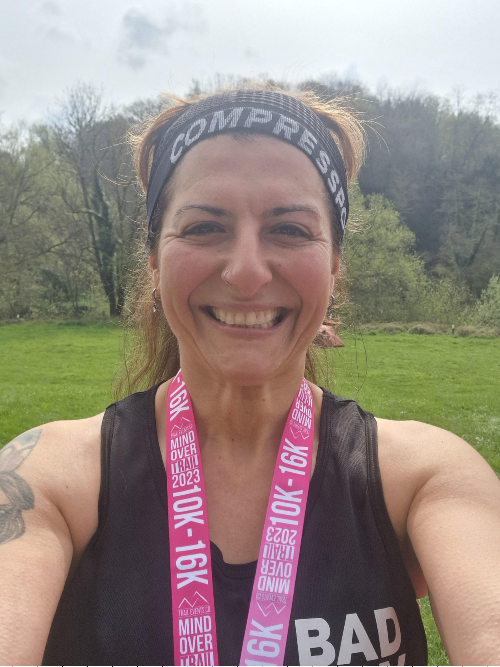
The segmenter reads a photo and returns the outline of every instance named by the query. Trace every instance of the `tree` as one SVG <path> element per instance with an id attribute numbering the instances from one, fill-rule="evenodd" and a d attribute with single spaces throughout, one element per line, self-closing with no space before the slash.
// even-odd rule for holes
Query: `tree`
<path id="1" fill-rule="evenodd" d="M 43 216 L 50 202 L 51 194 L 42 179 L 44 173 L 49 166 L 50 158 L 36 143 L 32 133 L 21 127 L 6 131 L 0 137 L 0 263 L 4 275 L 18 271 L 19 266 L 48 252 L 53 246 L 49 237 L 46 233 L 33 234 L 33 226 L 39 217 Z"/>
<path id="2" fill-rule="evenodd" d="M 122 113 L 115 113 L 105 123 L 102 136 L 106 149 L 99 168 L 101 187 L 110 207 L 110 218 L 113 225 L 116 244 L 114 267 L 115 273 L 116 311 L 119 316 L 124 308 L 126 288 L 133 270 L 133 255 L 144 226 L 144 214 L 143 199 L 138 187 L 131 152 L 125 137 L 134 122 L 127 109 Z M 140 108 L 138 103 L 134 104 L 135 113 L 143 113 L 156 112 L 156 107 L 146 102 Z"/>
<path id="3" fill-rule="evenodd" d="M 458 96 L 454 104 L 430 95 L 397 95 L 389 93 L 382 97 L 361 101 L 360 106 L 367 112 L 367 118 L 377 119 L 380 139 L 371 136 L 366 162 L 360 173 L 360 187 L 364 194 L 380 193 L 391 200 L 407 226 L 415 233 L 416 245 L 432 275 L 465 281 L 477 296 L 492 274 L 500 270 L 500 128 L 498 124 L 496 100 L 491 95 L 467 104 Z"/>
<path id="4" fill-rule="evenodd" d="M 366 162 L 360 173 L 360 191 L 354 191 L 351 218 L 364 218 L 364 232 L 347 239 L 346 253 L 351 265 L 352 300 L 360 307 L 363 319 L 394 319 L 462 322 L 471 308 L 471 290 L 476 299 L 483 293 L 482 304 L 497 303 L 483 295 L 491 277 L 500 273 L 500 130 L 497 99 L 491 95 L 468 103 L 459 96 L 452 102 L 429 95 L 396 93 L 386 90 L 374 95 L 358 82 L 330 76 L 294 86 L 314 90 L 326 99 L 347 95 L 350 103 L 367 119 L 370 142 Z M 140 100 L 120 110 L 107 107 L 100 92 L 82 83 L 68 91 L 48 124 L 0 130 L 0 317 L 76 314 L 106 299 L 110 314 L 122 314 L 127 284 L 133 275 L 134 253 L 143 237 L 145 214 L 144 200 L 137 187 L 131 152 L 125 138 L 131 127 L 159 113 L 171 102 L 166 98 Z M 247 84 L 242 77 L 216 77 L 203 87 L 195 81 L 188 95 L 218 91 L 221 86 Z"/>
<path id="5" fill-rule="evenodd" d="M 107 122 L 111 116 L 111 110 L 104 105 L 101 93 L 97 92 L 93 87 L 86 84 L 79 84 L 68 91 L 65 99 L 59 103 L 59 113 L 53 118 L 50 128 L 50 136 L 51 146 L 59 162 L 60 168 L 67 171 L 73 178 L 79 189 L 80 207 L 80 215 L 85 218 L 97 271 L 109 305 L 109 311 L 112 316 L 117 314 L 117 297 L 112 266 L 109 254 L 113 246 L 109 240 L 115 235 L 110 233 L 107 226 L 104 233 L 102 218 L 103 211 L 95 211 L 92 207 L 92 197 L 99 199 L 99 195 L 96 190 L 96 173 L 105 158 L 109 145 L 105 131 Z M 108 208 L 106 225 L 110 226 L 114 224 Z M 68 202 L 70 211 L 74 213 L 74 202 Z"/>
<path id="6" fill-rule="evenodd" d="M 441 160 L 440 179 L 444 185 L 441 204 L 436 213 L 440 219 L 440 245 L 434 264 L 454 267 L 458 274 L 464 277 L 477 296 L 493 274 L 500 270 L 500 129 L 491 110 L 480 101 L 467 109 L 459 99 L 454 108 L 448 105 L 443 110 L 440 124 Z"/>
<path id="7" fill-rule="evenodd" d="M 494 275 L 490 280 L 487 288 L 482 292 L 480 301 L 477 305 L 476 310 L 474 314 L 474 318 L 477 324 L 482 325 L 500 327 L 500 276 Z"/>
<path id="8" fill-rule="evenodd" d="M 98 169 L 94 169 L 93 187 L 92 198 L 91 197 L 92 208 L 89 212 L 95 220 L 96 234 L 96 243 L 100 258 L 100 275 L 103 285 L 105 293 L 108 297 L 116 295 L 115 282 L 115 261 L 116 239 L 114 224 L 110 216 L 110 207 L 104 195 L 97 170 Z M 113 302 L 110 300 L 110 314 L 116 314 L 116 303 L 113 297 Z M 112 306 L 115 308 L 115 313 L 111 311 Z"/>
<path id="9" fill-rule="evenodd" d="M 414 253 L 415 236 L 402 222 L 390 202 L 379 195 L 372 195 L 365 198 L 355 189 L 351 195 L 352 203 L 352 217 L 362 221 L 360 233 L 347 233 L 345 254 L 349 275 L 349 286 L 352 300 L 357 307 L 361 320 L 385 322 L 394 320 L 409 321 L 416 319 L 415 314 L 416 296 L 426 280 L 423 261 Z"/>

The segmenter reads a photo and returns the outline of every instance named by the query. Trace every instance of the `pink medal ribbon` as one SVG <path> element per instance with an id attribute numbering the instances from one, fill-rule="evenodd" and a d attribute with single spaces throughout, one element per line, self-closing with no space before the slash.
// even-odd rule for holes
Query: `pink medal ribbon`
<path id="1" fill-rule="evenodd" d="M 218 665 L 217 643 L 209 534 L 201 456 L 190 396 L 180 370 L 169 386 L 167 405 L 167 430 L 166 457 L 174 650 L 175 665 Z M 283 665 L 302 536 L 312 462 L 314 427 L 314 410 L 312 392 L 304 379 L 291 407 L 281 441 L 274 473 L 240 661 L 239 665 Z"/>

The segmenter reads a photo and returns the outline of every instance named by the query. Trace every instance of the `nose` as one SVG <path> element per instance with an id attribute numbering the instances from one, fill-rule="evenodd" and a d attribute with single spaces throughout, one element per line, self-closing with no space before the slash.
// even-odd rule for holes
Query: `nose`
<path id="1" fill-rule="evenodd" d="M 259 293 L 272 279 L 273 275 L 260 237 L 259 230 L 250 223 L 243 223 L 231 246 L 231 251 L 221 275 L 225 281 L 237 289 L 240 296 L 251 297 Z"/>

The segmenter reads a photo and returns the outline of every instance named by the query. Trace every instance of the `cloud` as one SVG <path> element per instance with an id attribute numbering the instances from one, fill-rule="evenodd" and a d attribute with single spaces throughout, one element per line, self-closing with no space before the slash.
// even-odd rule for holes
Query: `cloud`
<path id="1" fill-rule="evenodd" d="M 49 38 L 55 41 L 62 42 L 70 43 L 74 42 L 74 38 L 68 33 L 55 26 L 47 28 L 46 34 Z"/>
<path id="2" fill-rule="evenodd" d="M 130 68 L 135 69 L 140 69 L 146 66 L 147 61 L 145 57 L 140 55 L 131 53 L 127 53 L 125 56 L 126 63 Z"/>
<path id="3" fill-rule="evenodd" d="M 149 55 L 156 53 L 168 53 L 169 42 L 172 35 L 177 32 L 183 31 L 188 32 L 199 29 L 202 25 L 199 16 L 199 9 L 187 3 L 183 5 L 185 16 L 181 19 L 172 14 L 161 23 L 154 22 L 146 13 L 138 9 L 132 9 L 126 12 L 122 19 L 121 31 L 122 35 L 118 48 L 118 56 L 120 61 L 133 69 L 139 69 L 145 67 Z"/>
<path id="4" fill-rule="evenodd" d="M 63 17 L 62 19 L 64 13 L 58 3 L 53 0 L 45 0 L 47 1 L 40 5 L 40 10 L 44 17 L 42 23 L 44 28 L 45 36 L 54 42 L 65 43 L 75 43 L 75 37 L 63 27 L 59 27 L 65 24 Z"/>
<path id="5" fill-rule="evenodd" d="M 160 27 L 156 25 L 144 14 L 136 10 L 131 10 L 123 17 L 123 24 L 126 33 L 125 40 L 126 47 L 130 49 L 149 50 L 155 51 L 164 49 L 165 43 L 165 39 L 178 28 L 175 21 L 170 21 L 165 27 Z"/>
<path id="6" fill-rule="evenodd" d="M 243 53 L 244 57 L 251 59 L 257 58 L 259 56 L 258 52 L 254 49 L 252 47 L 248 46 Z"/>
<path id="7" fill-rule="evenodd" d="M 63 14 L 62 10 L 57 3 L 51 0 L 48 0 L 42 4 L 40 8 L 42 12 L 47 16 L 59 16 Z"/>

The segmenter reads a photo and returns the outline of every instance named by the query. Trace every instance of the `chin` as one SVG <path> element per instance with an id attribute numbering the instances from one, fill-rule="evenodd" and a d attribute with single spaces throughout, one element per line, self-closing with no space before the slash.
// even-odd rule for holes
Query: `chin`
<path id="1" fill-rule="evenodd" d="M 223 364 L 217 368 L 218 373 L 223 376 L 224 380 L 233 384 L 246 387 L 257 386 L 261 386 L 270 381 L 274 377 L 279 374 L 282 369 L 275 364 L 270 364 L 268 360 L 264 360 L 260 363 L 255 357 L 247 361 L 241 359 L 234 363 Z"/>

